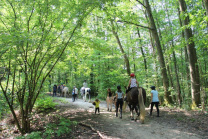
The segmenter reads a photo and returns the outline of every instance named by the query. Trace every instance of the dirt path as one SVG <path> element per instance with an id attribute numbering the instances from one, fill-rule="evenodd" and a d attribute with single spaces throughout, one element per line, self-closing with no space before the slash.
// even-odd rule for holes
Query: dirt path
<path id="1" fill-rule="evenodd" d="M 76 130 L 78 130 L 72 134 L 76 138 L 107 138 L 120 139 L 118 138 L 127 139 L 141 139 L 139 138 L 146 139 L 204 139 L 208 138 L 208 132 L 207 125 L 203 123 L 199 124 L 194 123 L 196 122 L 192 119 L 198 120 L 192 115 L 188 115 L 191 113 L 186 113 L 183 111 L 172 110 L 163 108 L 164 109 L 160 108 L 160 117 L 156 117 L 156 113 L 157 112 L 153 111 L 153 117 L 146 115 L 145 124 L 141 124 L 138 119 L 137 123 L 136 121 L 131 121 L 129 116 L 130 114 L 128 110 L 123 115 L 123 120 L 115 116 L 114 107 L 113 112 L 108 112 L 106 106 L 106 102 L 101 102 L 100 107 L 100 115 L 94 115 L 94 108 L 92 104 L 79 99 L 73 103 L 69 97 L 64 100 L 70 103 L 59 103 L 60 113 L 67 117 L 80 123 Z M 147 113 L 149 110 L 147 107 L 146 109 Z M 207 124 L 207 119 L 204 119 L 206 122 Z"/>

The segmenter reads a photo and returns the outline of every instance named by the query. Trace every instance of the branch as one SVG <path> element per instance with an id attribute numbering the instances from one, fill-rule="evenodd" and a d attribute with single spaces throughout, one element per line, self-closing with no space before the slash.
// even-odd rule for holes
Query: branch
<path id="1" fill-rule="evenodd" d="M 77 24 L 72 31 L 71 35 L 70 36 L 65 44 L 65 45 L 60 53 L 60 54 L 57 58 L 52 66 L 43 78 L 43 81 L 42 79 L 41 84 L 38 91 L 37 92 L 37 93 L 32 103 L 32 105 L 31 107 L 32 109 L 38 96 L 40 92 L 42 87 L 43 87 L 43 84 L 46 79 L 53 69 L 54 67 L 57 63 L 63 54 L 65 50 L 69 44 L 71 40 L 75 33 L 75 32 L 82 22 L 87 15 L 91 12 L 92 12 L 92 10 L 96 7 L 92 7 L 88 12 L 85 13 L 87 14 L 83 14 L 79 21 L 78 20 Z"/>
<path id="2" fill-rule="evenodd" d="M 130 24 L 134 25 L 138 27 L 146 28 L 147 29 L 154 30 L 154 29 L 149 27 L 137 24 L 129 21 L 119 20 L 117 22 Z M 95 16 L 99 18 L 103 18 L 102 19 L 104 18 L 93 14 Z"/>
<path id="3" fill-rule="evenodd" d="M 147 8 L 143 3 L 138 0 L 135 0 L 139 3 L 144 7 Z"/>
<path id="4" fill-rule="evenodd" d="M 119 20 L 117 22 L 130 24 L 140 27 L 152 30 L 154 30 L 154 29 L 146 26 L 140 25 L 129 21 L 125 21 Z"/>

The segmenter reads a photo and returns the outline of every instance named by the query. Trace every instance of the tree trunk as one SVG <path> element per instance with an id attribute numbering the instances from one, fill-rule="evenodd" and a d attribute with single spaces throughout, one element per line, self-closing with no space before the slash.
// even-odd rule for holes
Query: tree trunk
<path id="1" fill-rule="evenodd" d="M 191 28 L 186 28 L 185 31 L 185 35 L 187 42 L 187 49 L 189 61 L 189 66 L 191 79 L 192 97 L 192 105 L 193 107 L 197 106 L 201 103 L 200 98 L 200 81 L 198 65 L 197 60 L 197 56 L 195 46 L 195 44 L 193 40 L 193 36 Z M 182 12 L 182 14 L 186 13 L 187 9 L 186 4 L 184 0 L 179 0 L 180 9 Z M 184 26 L 188 26 L 189 22 L 190 22 L 189 17 L 190 16 L 185 16 L 187 17 L 183 20 L 182 21 Z"/>
<path id="2" fill-rule="evenodd" d="M 203 0 L 206 11 L 206 15 L 208 16 L 208 0 Z"/>
<path id="3" fill-rule="evenodd" d="M 152 48 L 154 63 L 155 66 L 156 64 L 156 54 L 155 50 L 154 41 L 152 35 L 152 33 L 149 29 L 150 41 Z M 157 73 L 158 69 L 156 65 L 155 69 L 156 77 L 155 82 L 156 86 L 160 87 L 158 86 L 160 86 L 160 81 L 158 77 L 158 71 Z M 147 15 L 147 13 L 148 12 L 144 11 L 145 17 L 148 21 L 149 22 Z"/>
<path id="4" fill-rule="evenodd" d="M 117 31 L 116 33 L 115 28 L 112 20 L 111 19 L 112 31 L 113 33 L 116 38 L 117 42 L 122 53 L 124 57 L 127 70 L 127 74 L 130 75 L 131 74 L 129 60 L 124 50 L 123 49 L 122 45 L 118 36 Z"/>
<path id="5" fill-rule="evenodd" d="M 181 88 L 179 80 L 178 73 L 177 63 L 175 51 L 172 52 L 173 58 L 174 66 L 176 81 L 176 86 L 177 94 L 178 98 L 177 96 L 179 107 L 181 107 L 182 100 L 181 99 Z M 167 7 L 166 6 L 166 10 L 168 17 L 168 23 L 170 27 L 170 32 L 172 36 L 173 34 L 173 30 L 172 25 L 170 19 L 170 18 Z M 174 43 L 172 38 L 171 43 L 171 47 L 174 48 Z"/>
<path id="6" fill-rule="evenodd" d="M 187 50 L 186 46 L 184 46 L 184 50 L 185 58 L 184 56 L 185 60 L 185 68 L 186 72 L 185 71 L 187 82 L 188 93 L 186 94 L 188 94 L 187 97 L 190 98 L 191 96 L 191 88 L 190 90 L 191 86 L 190 88 L 191 84 L 189 83 L 190 79 L 190 74 L 188 66 L 189 61 L 188 63 L 188 57 Z M 178 11 L 179 19 L 180 27 L 184 26 L 182 24 L 182 22 L 180 16 L 180 11 L 178 7 Z M 181 33 L 183 39 L 185 39 L 185 35 L 184 31 L 182 31 L 182 35 Z M 183 65 L 182 63 L 182 67 L 184 67 Z"/>
<path id="7" fill-rule="evenodd" d="M 146 80 L 146 84 L 148 84 L 147 78 L 148 79 L 147 73 L 148 75 L 147 66 L 147 62 L 145 54 L 142 46 L 140 48 L 142 55 L 144 63 L 145 73 Z M 141 37 L 140 32 L 138 27 L 137 26 L 137 31 L 139 39 L 140 45 L 142 45 Z"/>
<path id="8" fill-rule="evenodd" d="M 149 2 L 148 0 L 144 0 L 147 12 L 147 16 L 148 15 L 151 28 L 153 28 L 153 30 L 151 30 L 153 37 L 155 41 L 156 46 L 158 55 L 161 68 L 161 72 L 163 79 L 163 83 L 165 94 L 165 99 L 167 102 L 168 103 L 172 103 L 172 100 L 170 94 L 171 94 L 169 90 L 169 79 L 168 79 L 166 67 L 163 54 L 159 38 L 156 27 L 154 19 L 152 15 L 151 6 L 150 8 Z"/>

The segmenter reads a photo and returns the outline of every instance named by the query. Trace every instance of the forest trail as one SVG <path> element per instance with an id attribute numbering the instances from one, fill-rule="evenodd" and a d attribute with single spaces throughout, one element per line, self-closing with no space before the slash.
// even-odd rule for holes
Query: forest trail
<path id="1" fill-rule="evenodd" d="M 188 125 L 191 123 L 184 112 L 170 111 L 160 108 L 160 117 L 156 117 L 155 107 L 153 111 L 153 116 L 146 116 L 145 124 L 141 124 L 138 119 L 137 122 L 130 120 L 130 114 L 128 109 L 123 115 L 122 119 L 115 117 L 115 108 L 113 108 L 113 112 L 108 112 L 107 109 L 106 103 L 102 101 L 100 105 L 100 115 L 94 115 L 94 107 L 92 103 L 86 102 L 80 99 L 74 102 L 72 102 L 71 98 L 64 98 L 68 103 L 63 103 L 59 102 L 59 109 L 66 109 L 62 112 L 64 112 L 65 116 L 70 118 L 70 120 L 74 120 L 78 122 L 80 126 L 77 129 L 79 130 L 74 133 L 74 137 L 79 138 L 101 138 L 124 139 L 141 139 L 139 138 L 146 139 L 203 139 L 208 138 L 208 130 L 203 127 L 203 131 L 199 126 L 198 128 L 196 124 Z M 82 130 L 80 129 L 85 127 L 89 128 Z M 94 133 L 87 131 L 88 130 L 93 130 Z M 150 111 L 146 107 L 146 112 Z"/>

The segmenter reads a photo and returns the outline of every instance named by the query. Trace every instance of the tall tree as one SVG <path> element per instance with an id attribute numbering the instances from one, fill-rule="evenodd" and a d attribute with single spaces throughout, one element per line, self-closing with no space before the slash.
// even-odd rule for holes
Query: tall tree
<path id="1" fill-rule="evenodd" d="M 172 103 L 172 100 L 170 94 L 172 93 L 169 90 L 169 81 L 166 68 L 165 62 L 162 50 L 161 45 L 159 38 L 159 37 L 155 23 L 152 13 L 151 8 L 149 2 L 149 0 L 144 0 L 145 5 L 147 14 L 149 19 L 150 27 L 152 28 L 151 33 L 152 31 L 152 35 L 154 39 L 157 50 L 159 60 L 161 69 L 161 73 L 163 78 L 163 83 L 165 94 L 165 99 L 167 102 L 168 103 Z"/>
<path id="2" fill-rule="evenodd" d="M 1 61 L 0 65 L 9 70 L 4 72 L 5 81 L 0 82 L 1 89 L 6 99 L 15 120 L 15 122 L 22 135 L 30 131 L 31 113 L 36 100 L 41 92 L 44 85 L 44 83 L 56 64 L 64 53 L 65 49 L 71 45 L 72 38 L 76 33 L 77 28 L 79 28 L 84 18 L 94 9 L 94 5 L 89 5 L 83 2 L 76 4 L 74 2 L 64 1 L 57 3 L 53 1 L 43 1 L 39 0 L 35 1 L 4 1 L 1 6 L 6 10 L 1 11 L 2 16 L 0 22 L 0 29 L 2 33 L 1 42 L 4 47 L 5 52 L 1 56 Z M 16 113 L 14 111 L 13 99 L 15 99 L 19 104 L 21 118 L 17 119 Z M 16 78 L 18 70 L 22 71 L 18 78 Z M 12 95 L 7 91 L 12 89 Z"/>
<path id="3" fill-rule="evenodd" d="M 192 103 L 193 107 L 197 106 L 201 103 L 200 96 L 200 79 L 198 66 L 197 59 L 197 55 L 195 45 L 193 38 L 193 36 L 192 31 L 190 27 L 188 27 L 190 20 L 188 15 L 186 15 L 187 11 L 187 8 L 185 0 L 179 0 L 180 9 L 182 13 L 180 14 L 186 17 L 182 20 L 183 24 L 185 27 L 185 36 L 187 43 L 187 48 L 189 63 L 190 75 L 191 79 L 192 97 Z"/>

